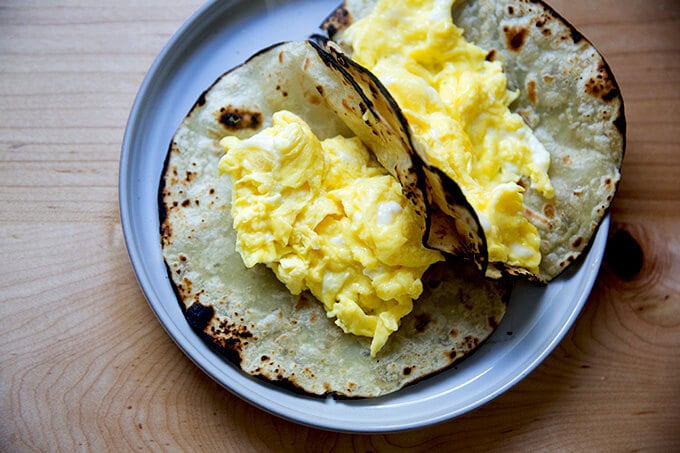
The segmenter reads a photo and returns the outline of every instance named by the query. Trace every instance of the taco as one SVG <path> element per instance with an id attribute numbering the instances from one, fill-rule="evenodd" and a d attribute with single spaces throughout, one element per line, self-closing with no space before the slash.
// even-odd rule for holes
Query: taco
<path id="1" fill-rule="evenodd" d="M 170 279 L 188 323 L 205 342 L 246 373 L 308 394 L 350 397 L 372 397 L 386 394 L 450 366 L 479 346 L 491 334 L 503 317 L 510 292 L 509 282 L 485 280 L 473 266 L 420 247 L 431 212 L 421 166 L 391 98 L 382 92 L 383 88 L 365 69 L 344 61 L 342 55 L 325 52 L 317 42 L 307 41 L 273 45 L 224 75 L 202 94 L 177 130 L 170 145 L 159 189 L 160 231 L 162 250 Z M 399 314 L 390 322 L 400 327 L 379 345 L 371 337 L 342 332 L 353 326 L 335 322 L 341 318 L 337 305 L 329 304 L 334 316 L 329 316 L 327 302 L 313 296 L 314 283 L 307 290 L 297 285 L 295 264 L 301 255 L 267 262 L 257 257 L 285 249 L 277 240 L 280 233 L 292 237 L 286 218 L 315 217 L 315 228 L 335 231 L 328 243 L 349 240 L 342 234 L 355 228 L 350 224 L 333 224 L 343 216 L 323 201 L 302 198 L 294 212 L 278 204 L 276 211 L 264 211 L 267 200 L 279 199 L 262 188 L 274 184 L 255 171 L 240 176 L 242 168 L 283 164 L 266 157 L 268 145 L 297 143 L 298 136 L 274 135 L 276 128 L 295 127 L 324 141 L 341 140 L 384 157 L 380 165 L 369 156 L 357 165 L 349 151 L 336 155 L 350 162 L 349 170 L 330 166 L 339 182 L 350 181 L 361 166 L 389 187 L 378 194 L 398 197 L 379 203 L 371 202 L 374 192 L 346 184 L 332 193 L 349 193 L 340 202 L 355 217 L 369 217 L 382 224 L 407 211 L 412 238 L 404 238 L 397 249 L 384 251 L 378 267 L 367 257 L 366 272 L 361 273 L 352 288 L 391 264 L 419 256 L 425 257 L 408 281 L 416 302 L 386 300 Z M 264 173 L 280 176 L 288 191 L 302 187 L 307 194 L 318 186 L 317 174 L 305 172 L 319 166 L 319 156 L 305 152 L 284 154 L 300 164 L 294 172 L 280 167 Z M 255 217 L 261 222 L 272 221 L 277 226 L 249 242 L 240 239 L 251 231 L 233 227 Z M 323 290 L 333 286 L 343 271 L 331 268 L 342 256 L 330 258 L 319 283 Z M 357 316 L 368 322 L 389 311 L 373 306 Z M 327 245 L 319 239 L 305 243 L 304 253 L 313 254 Z M 401 273 L 380 288 L 389 294 L 406 277 Z M 398 234 L 368 235 L 374 243 L 393 240 Z M 350 254 L 365 257 L 365 242 Z M 239 190 L 248 190 L 251 198 L 233 198 Z M 400 309 L 405 306 L 412 309 L 407 315 Z M 296 200 L 297 191 L 287 197 Z"/>
<path id="2" fill-rule="evenodd" d="M 445 252 L 468 256 L 491 278 L 517 274 L 546 283 L 561 273 L 586 250 L 616 193 L 625 143 L 624 106 L 617 84 L 606 62 L 590 42 L 547 5 L 539 1 L 473 0 L 448 2 L 347 0 L 321 25 L 336 44 L 326 44 L 328 52 L 343 52 L 372 73 L 383 83 L 405 122 L 414 153 L 422 160 L 427 182 L 426 192 L 434 213 L 450 212 L 445 194 L 454 193 L 457 186 L 478 225 L 468 225 L 467 235 L 458 236 L 471 245 L 451 247 L 441 215 L 432 215 L 426 243 Z"/>

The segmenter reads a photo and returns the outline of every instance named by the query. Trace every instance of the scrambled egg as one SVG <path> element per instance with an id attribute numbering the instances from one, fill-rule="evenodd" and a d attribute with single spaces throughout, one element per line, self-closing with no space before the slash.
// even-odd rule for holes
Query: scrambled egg
<path id="1" fill-rule="evenodd" d="M 522 180 L 529 180 L 532 186 L 547 198 L 553 197 L 553 188 L 547 174 L 550 160 L 548 153 L 519 116 L 510 112 L 508 106 L 518 95 L 506 88 L 507 81 L 499 62 L 486 61 L 487 52 L 465 40 L 462 32 L 451 20 L 452 0 L 413 0 L 399 1 L 379 0 L 371 14 L 350 26 L 343 37 L 353 48 L 352 58 L 373 72 L 384 84 L 402 109 L 410 125 L 417 145 L 423 148 L 430 161 L 457 182 L 479 217 L 487 238 L 489 262 L 502 262 L 525 268 L 537 274 L 541 256 L 539 249 L 540 239 L 537 229 L 524 217 Z"/>
<path id="2" fill-rule="evenodd" d="M 423 291 L 421 276 L 430 265 L 442 259 L 441 253 L 422 247 L 421 220 L 403 195 L 401 185 L 379 165 L 358 138 L 336 137 L 320 141 L 302 119 L 287 111 L 274 113 L 272 126 L 245 140 L 230 136 L 220 141 L 226 152 L 219 164 L 220 173 L 228 173 L 233 183 L 231 212 L 237 236 L 237 248 L 247 268 L 259 263 L 267 264 L 294 295 L 307 289 L 322 302 L 328 314 L 345 332 L 372 338 L 371 355 L 375 356 L 398 326 L 400 319 L 412 310 L 413 302 Z"/>

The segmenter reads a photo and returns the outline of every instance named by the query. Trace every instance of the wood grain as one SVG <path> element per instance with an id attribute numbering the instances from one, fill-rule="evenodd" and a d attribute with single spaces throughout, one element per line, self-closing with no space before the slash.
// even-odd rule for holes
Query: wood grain
<path id="1" fill-rule="evenodd" d="M 0 0 L 0 250 L 2 254 L 0 298 L 0 451 L 98 451 L 153 450 L 331 451 L 446 450 L 676 451 L 680 450 L 680 143 L 680 3 L 674 0 L 552 1 L 552 5 L 590 38 L 607 59 L 620 84 L 626 103 L 628 142 L 619 192 L 613 206 L 610 248 L 592 294 L 575 325 L 548 359 L 514 388 L 479 409 L 446 423 L 404 433 L 352 436 L 303 427 L 260 411 L 224 390 L 194 366 L 165 333 L 145 301 L 128 260 L 118 216 L 117 181 L 120 146 L 129 110 L 145 73 L 171 35 L 202 2 L 193 0 L 105 3 L 82 0 L 54 2 Z M 635 264 L 635 243 L 640 245 L 643 259 Z"/>

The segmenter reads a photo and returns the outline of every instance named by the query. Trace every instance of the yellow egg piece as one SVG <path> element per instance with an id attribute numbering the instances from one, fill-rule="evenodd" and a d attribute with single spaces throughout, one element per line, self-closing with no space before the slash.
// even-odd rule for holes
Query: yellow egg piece
<path id="1" fill-rule="evenodd" d="M 500 63 L 486 60 L 488 52 L 466 41 L 461 30 L 451 22 L 452 1 L 430 0 L 379 0 L 370 14 L 352 24 L 342 37 L 353 49 L 352 58 L 373 72 L 393 95 L 409 123 L 414 139 L 424 150 L 429 160 L 457 182 L 479 217 L 487 239 L 490 261 L 522 267 L 536 273 L 541 260 L 539 232 L 524 216 L 522 180 L 526 180 L 547 199 L 554 195 L 548 175 L 550 156 L 519 115 L 512 113 L 508 107 L 518 94 L 507 89 L 507 81 Z"/>
<path id="2" fill-rule="evenodd" d="M 237 236 L 237 248 L 248 268 L 260 263 L 268 265 L 293 294 L 308 290 L 323 304 L 329 316 L 347 333 L 371 337 L 371 355 L 375 356 L 399 325 L 399 320 L 413 309 L 413 302 L 423 291 L 421 276 L 431 264 L 443 259 L 440 253 L 423 247 L 420 218 L 402 192 L 400 184 L 380 166 L 358 138 L 336 137 L 320 141 L 305 122 L 290 111 L 274 113 L 272 126 L 247 139 L 228 137 L 220 141 L 226 152 L 219 164 L 219 171 L 229 175 L 233 184 L 231 212 Z"/>

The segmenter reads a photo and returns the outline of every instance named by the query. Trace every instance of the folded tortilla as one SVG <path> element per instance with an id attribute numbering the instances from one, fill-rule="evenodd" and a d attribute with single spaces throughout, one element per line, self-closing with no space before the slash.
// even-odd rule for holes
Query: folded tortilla
<path id="1" fill-rule="evenodd" d="M 275 45 L 258 53 L 242 65 L 224 74 L 201 96 L 177 130 L 170 145 L 159 189 L 160 231 L 162 250 L 170 279 L 189 324 L 205 342 L 246 373 L 308 394 L 350 397 L 371 397 L 386 394 L 450 366 L 475 349 L 491 334 L 503 317 L 510 292 L 509 283 L 486 281 L 472 265 L 453 259 L 432 266 L 423 278 L 425 290 L 412 311 L 376 357 L 369 355 L 370 339 L 343 333 L 326 315 L 322 305 L 308 293 L 293 296 L 269 269 L 261 265 L 247 269 L 235 248 L 235 234 L 230 214 L 231 184 L 228 176 L 218 174 L 218 163 L 224 152 L 218 141 L 227 135 L 247 138 L 270 125 L 273 113 L 288 109 L 305 120 L 320 139 L 337 135 L 358 136 L 375 153 L 389 157 L 383 162 L 402 184 L 405 192 L 423 218 L 424 233 L 430 213 L 421 170 L 395 106 L 369 73 L 346 62 L 343 56 L 325 52 L 316 42 L 306 41 Z"/>
<path id="2" fill-rule="evenodd" d="M 620 168 L 625 147 L 625 127 L 624 105 L 615 79 L 607 63 L 590 42 L 554 10 L 541 1 L 499 0 L 469 0 L 455 2 L 452 11 L 452 23 L 463 29 L 466 40 L 488 51 L 488 57 L 502 61 L 510 90 L 519 89 L 520 95 L 511 108 L 522 117 L 551 155 L 549 175 L 555 191 L 554 199 L 546 199 L 530 186 L 524 195 L 525 215 L 541 235 L 540 249 L 542 257 L 538 274 L 500 262 L 488 262 L 483 229 L 478 225 L 469 224 L 462 235 L 448 227 L 440 212 L 455 217 L 445 195 L 454 193 L 456 184 L 427 165 L 427 156 L 419 156 L 424 162 L 429 200 L 432 206 L 431 227 L 428 231 L 427 242 L 431 247 L 473 259 L 488 277 L 498 278 L 504 275 L 520 275 L 546 282 L 560 274 L 586 250 L 614 197 L 620 178 Z M 376 0 L 348 0 L 327 18 L 322 27 L 339 46 L 326 45 L 351 57 L 352 47 L 343 40 L 343 32 L 354 22 L 369 14 Z M 451 242 L 449 235 L 459 238 Z M 452 205 L 464 206 L 461 201 Z M 467 244 L 456 244 L 461 239 Z M 474 214 L 467 219 L 477 219 Z"/>

